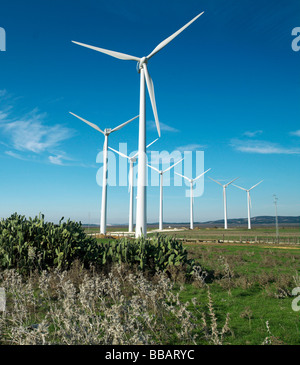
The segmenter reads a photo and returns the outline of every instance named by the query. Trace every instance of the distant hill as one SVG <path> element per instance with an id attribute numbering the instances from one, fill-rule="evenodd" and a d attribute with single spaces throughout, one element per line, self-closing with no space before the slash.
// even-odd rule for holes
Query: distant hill
<path id="1" fill-rule="evenodd" d="M 260 216 L 256 217 L 252 217 L 251 220 L 251 224 L 254 225 L 274 225 L 275 223 L 275 216 Z M 299 225 L 300 223 L 300 216 L 278 216 L 278 224 L 281 225 Z M 237 219 L 229 219 L 227 220 L 228 224 L 234 226 L 247 225 L 249 219 L 245 218 L 239 218 Z M 197 224 L 202 225 L 219 225 L 224 224 L 224 220 L 218 220 L 216 221 L 200 222 Z"/>
<path id="2" fill-rule="evenodd" d="M 275 216 L 260 216 L 256 217 L 251 217 L 251 226 L 275 226 Z M 278 216 L 278 224 L 282 226 L 296 226 L 300 225 L 300 216 Z M 217 221 L 194 222 L 194 226 L 205 227 L 211 227 L 213 226 L 220 227 L 224 225 L 224 220 L 215 220 Z M 249 223 L 247 218 L 238 218 L 236 219 L 228 219 L 227 224 L 232 227 L 239 226 L 245 226 Z M 165 226 L 169 225 L 173 226 L 189 226 L 189 222 L 173 223 L 175 222 L 164 222 Z M 127 224 L 116 224 L 111 226 L 118 227 L 127 226 Z M 158 222 L 156 223 L 148 223 L 149 226 L 158 226 Z M 89 227 L 99 227 L 99 225 L 90 224 Z M 88 226 L 87 224 L 83 224 L 83 226 Z"/>

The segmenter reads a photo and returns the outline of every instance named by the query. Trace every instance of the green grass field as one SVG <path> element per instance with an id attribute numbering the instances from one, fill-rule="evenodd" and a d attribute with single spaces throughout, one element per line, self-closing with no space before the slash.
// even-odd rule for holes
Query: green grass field
<path id="1" fill-rule="evenodd" d="M 180 239 L 192 241 L 206 241 L 210 242 L 215 241 L 226 241 L 260 243 L 277 243 L 276 232 L 275 227 L 263 227 L 257 226 L 250 230 L 246 228 L 237 227 L 225 229 L 213 227 L 214 228 L 202 228 L 196 227 L 193 231 L 185 227 L 177 226 L 171 227 L 175 230 L 170 231 L 166 229 L 161 233 L 172 236 Z M 294 227 L 279 227 L 279 242 L 282 244 L 300 244 L 300 227 Z M 107 231 L 107 235 L 114 235 L 114 232 L 118 232 L 118 236 L 122 236 L 123 231 L 125 235 L 128 231 L 127 226 L 121 226 L 117 227 L 108 227 Z M 99 228 L 94 227 L 92 228 L 85 228 L 85 232 L 91 234 L 99 233 Z M 148 229 L 148 236 L 150 237 L 156 234 L 157 228 L 150 226 Z"/>
<path id="2" fill-rule="evenodd" d="M 191 344 L 255 345 L 274 344 L 300 345 L 300 311 L 294 311 L 291 304 L 294 300 L 300 308 L 300 300 L 292 295 L 292 290 L 296 287 L 300 287 L 300 245 L 281 246 L 277 245 L 253 244 L 199 243 L 189 242 L 183 244 L 188 253 L 188 258 L 194 259 L 199 267 L 199 276 L 186 281 L 186 268 L 173 266 L 168 268 L 168 274 L 174 283 L 171 287 L 161 274 L 154 276 L 145 270 L 142 276 L 131 277 L 137 268 L 126 265 L 120 269 L 116 268 L 108 275 L 107 268 L 101 273 L 94 270 L 83 269 L 79 262 L 63 273 L 53 270 L 49 274 L 33 272 L 22 280 L 11 270 L 0 272 L 0 286 L 4 286 L 7 293 L 7 311 L 0 318 L 0 344 L 44 344 L 80 344 L 111 343 L 110 330 L 116 325 L 114 334 L 119 336 L 121 343 L 132 344 L 127 328 L 128 318 L 138 325 L 131 327 L 132 333 L 136 333 L 138 340 L 144 333 L 151 334 L 157 343 L 166 345 Z M 106 243 L 113 238 L 105 237 L 97 240 Z M 198 334 L 196 342 L 190 338 Z M 158 285 L 160 278 L 163 284 Z"/>
<path id="3" fill-rule="evenodd" d="M 188 251 L 190 258 L 194 258 L 208 274 L 206 281 L 208 286 L 198 287 L 193 284 L 184 284 L 184 288 L 180 294 L 180 300 L 191 303 L 192 298 L 196 298 L 199 305 L 197 309 L 190 303 L 189 308 L 199 319 L 199 329 L 202 320 L 197 312 L 206 312 L 209 319 L 207 306 L 208 296 L 207 290 L 209 289 L 212 297 L 214 308 L 220 328 L 224 325 L 227 313 L 229 313 L 231 334 L 225 337 L 224 344 L 250 344 L 260 345 L 268 338 L 272 343 L 285 344 L 300 344 L 300 313 L 292 310 L 292 301 L 296 298 L 291 295 L 292 289 L 300 285 L 300 245 L 294 245 L 292 239 L 299 236 L 299 228 L 286 228 L 280 230 L 280 235 L 291 239 L 290 245 L 267 245 L 263 241 L 257 244 L 198 243 L 189 242 L 184 244 Z M 235 237 L 245 234 L 255 236 L 267 237 L 274 235 L 274 229 L 258 228 L 249 233 L 248 230 L 232 229 L 224 233 L 224 229 L 201 229 L 192 231 L 172 232 L 168 234 L 183 238 L 191 238 L 196 241 L 204 237 L 218 237 L 224 234 L 228 237 Z"/>
<path id="4" fill-rule="evenodd" d="M 200 261 L 203 268 L 214 274 L 212 279 L 208 275 L 208 283 L 214 304 L 215 311 L 221 326 L 224 322 L 226 314 L 230 313 L 230 322 L 229 326 L 232 331 L 231 335 L 227 337 L 223 344 L 262 344 L 266 337 L 271 337 L 267 330 L 266 322 L 268 321 L 273 343 L 300 344 L 300 312 L 293 311 L 292 302 L 295 298 L 290 294 L 293 288 L 300 285 L 299 279 L 300 257 L 300 249 L 268 249 L 255 246 L 246 246 L 188 245 L 188 251 L 190 256 Z M 207 302 L 207 289 L 185 284 L 185 289 L 181 295 L 181 299 L 190 301 L 192 297 L 196 297 L 200 305 L 201 310 L 205 310 L 205 306 Z"/>

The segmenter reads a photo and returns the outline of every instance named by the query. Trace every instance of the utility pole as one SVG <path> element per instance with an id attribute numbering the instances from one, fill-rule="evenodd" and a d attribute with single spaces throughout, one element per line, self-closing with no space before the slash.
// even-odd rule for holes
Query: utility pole
<path id="1" fill-rule="evenodd" d="M 275 208 L 275 213 L 276 229 L 276 235 L 277 243 L 279 243 L 279 237 L 278 222 L 277 207 L 277 203 L 278 199 L 276 195 L 274 194 L 273 193 Z"/>

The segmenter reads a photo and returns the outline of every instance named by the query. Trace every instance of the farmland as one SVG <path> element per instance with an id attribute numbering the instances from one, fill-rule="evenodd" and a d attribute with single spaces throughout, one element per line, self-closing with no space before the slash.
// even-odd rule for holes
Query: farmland
<path id="1" fill-rule="evenodd" d="M 220 227 L 205 227 L 203 228 L 197 227 L 192 230 L 183 225 L 172 225 L 172 227 L 164 229 L 161 233 L 184 240 L 193 242 L 201 241 L 205 242 L 232 241 L 236 242 L 267 243 L 277 243 L 278 241 L 283 244 L 300 244 L 300 227 L 294 226 L 285 226 L 279 227 L 279 240 L 277 239 L 275 227 L 263 226 L 264 227 L 258 226 L 250 230 L 246 228 L 236 227 L 229 228 L 226 230 Z M 108 228 L 107 236 L 111 236 L 120 237 L 128 234 L 128 230 L 126 226 L 114 226 Z M 99 227 L 85 227 L 85 232 L 88 234 L 99 234 Z M 150 237 L 154 235 L 158 232 L 158 226 L 151 226 L 148 230 L 148 236 Z"/>
<path id="2" fill-rule="evenodd" d="M 206 273 L 206 285 L 198 287 L 193 284 L 185 284 L 184 289 L 180 294 L 180 299 L 184 302 L 189 302 L 189 309 L 193 312 L 192 298 L 196 298 L 197 303 L 201 303 L 197 311 L 206 312 L 208 287 L 213 301 L 215 314 L 220 326 L 225 325 L 226 315 L 230 315 L 230 335 L 226 337 L 224 344 L 261 344 L 265 342 L 275 344 L 300 344 L 300 319 L 299 312 L 292 311 L 292 302 L 294 298 L 291 293 L 293 288 L 300 286 L 299 270 L 300 266 L 300 232 L 299 227 L 280 227 L 279 232 L 279 243 L 276 239 L 275 228 L 271 227 L 260 227 L 249 230 L 245 228 L 231 228 L 227 230 L 220 228 L 197 228 L 193 230 L 188 230 L 183 227 L 173 231 L 166 230 L 164 234 L 181 239 L 188 251 L 189 257 L 195 259 Z M 110 229 L 110 235 L 114 236 L 114 230 Z M 149 231 L 150 237 L 156 234 Z M 122 232 L 118 226 L 118 232 Z"/>
<path id="3" fill-rule="evenodd" d="M 292 302 L 293 298 L 291 294 L 292 289 L 299 286 L 300 248 L 291 247 L 290 249 L 264 248 L 257 245 L 197 245 L 189 244 L 188 249 L 190 256 L 199 260 L 201 264 L 210 274 L 207 278 L 208 283 L 215 305 L 216 316 L 224 321 L 226 313 L 230 314 L 230 327 L 232 331 L 231 336 L 226 339 L 227 344 L 262 344 L 266 338 L 272 338 L 273 344 L 300 344 L 300 318 L 299 313 L 292 310 Z M 190 300 L 194 295 L 199 303 L 206 303 L 206 294 L 205 289 L 197 289 L 187 284 L 186 291 L 183 295 L 184 300 Z"/>
<path id="4" fill-rule="evenodd" d="M 259 227 L 249 231 L 242 228 L 196 228 L 192 231 L 182 227 L 159 234 L 154 229 L 149 231 L 149 240 L 136 241 L 132 238 L 118 238 L 122 227 L 112 227 L 106 237 L 93 237 L 90 227 L 86 238 L 80 225 L 71 222 L 55 227 L 46 223 L 42 217 L 25 221 L 23 217 L 13 216 L 3 229 L 2 248 L 8 250 L 2 261 L 3 268 L 0 272 L 0 286 L 6 289 L 7 303 L 5 315 L 0 313 L 0 344 L 156 344 L 173 345 L 192 344 L 257 345 L 300 344 L 300 319 L 297 299 L 293 294 L 293 289 L 300 287 L 300 251 L 298 227 L 281 227 L 279 231 L 281 240 L 273 242 L 275 230 L 271 227 Z M 23 232 L 15 243 L 16 254 L 22 249 L 24 260 L 19 259 L 5 242 L 12 227 Z M 47 241 L 47 254 L 44 259 L 41 254 Z M 57 248 L 52 247 L 52 242 L 56 243 Z M 68 247 L 64 244 L 67 236 Z"/>

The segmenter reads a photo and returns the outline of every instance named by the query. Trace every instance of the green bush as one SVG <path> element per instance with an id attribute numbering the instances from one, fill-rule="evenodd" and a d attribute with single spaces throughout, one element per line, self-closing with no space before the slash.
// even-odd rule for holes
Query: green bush
<path id="1" fill-rule="evenodd" d="M 143 237 L 134 240 L 127 238 L 123 238 L 119 240 L 113 240 L 107 243 L 99 242 L 100 254 L 99 260 L 102 265 L 109 263 L 126 263 L 130 265 L 137 265 L 142 270 L 148 270 L 154 272 L 161 271 L 165 272 L 170 270 L 172 268 L 183 268 L 187 275 L 188 276 L 193 273 L 194 264 L 194 260 L 188 259 L 186 250 L 182 245 L 182 243 L 171 237 L 159 235 L 157 235 L 150 240 Z"/>
<path id="2" fill-rule="evenodd" d="M 1 269 L 14 268 L 21 273 L 28 273 L 33 270 L 38 269 L 42 270 L 54 267 L 64 270 L 70 268 L 73 261 L 77 259 L 86 267 L 93 263 L 100 267 L 108 266 L 113 263 L 126 263 L 131 266 L 136 266 L 140 269 L 154 273 L 158 271 L 169 272 L 176 270 L 183 270 L 187 277 L 193 273 L 194 261 L 187 258 L 187 252 L 180 242 L 173 238 L 159 235 L 150 240 L 143 237 L 136 239 L 123 238 L 119 240 L 102 241 L 98 242 L 93 238 L 87 236 L 81 224 L 69 220 L 63 223 L 63 217 L 57 226 L 50 222 L 45 222 L 44 215 L 28 219 L 16 213 L 9 218 L 0 221 L 0 265 Z"/>
<path id="3" fill-rule="evenodd" d="M 98 258 L 98 246 L 96 240 L 88 237 L 85 233 L 80 223 L 69 221 L 63 223 L 63 217 L 58 225 L 49 222 L 45 222 L 43 214 L 38 217 L 26 219 L 25 217 L 15 213 L 11 217 L 0 221 L 0 266 L 2 269 L 11 268 L 15 268 L 22 273 L 28 273 L 36 268 L 41 269 L 47 269 L 51 267 L 55 267 L 67 270 L 75 259 L 79 259 L 84 264 L 94 261 Z"/>

